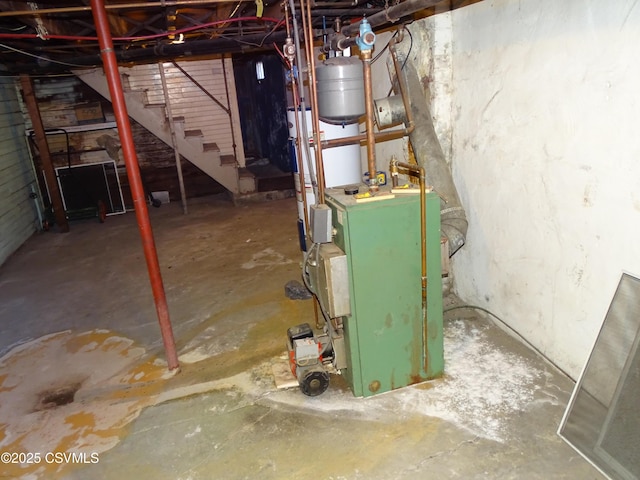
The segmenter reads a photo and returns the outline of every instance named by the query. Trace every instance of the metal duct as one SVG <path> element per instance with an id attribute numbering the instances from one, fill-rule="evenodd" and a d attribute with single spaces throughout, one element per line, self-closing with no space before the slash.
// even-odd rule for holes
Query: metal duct
<path id="1" fill-rule="evenodd" d="M 449 257 L 465 244 L 468 222 L 452 177 L 450 169 L 447 163 L 440 143 L 436 134 L 431 114 L 430 101 L 430 91 L 428 85 L 423 87 L 416 70 L 411 62 L 406 62 L 403 69 L 406 81 L 415 127 L 409 137 L 418 164 L 425 169 L 427 181 L 441 197 L 441 228 L 449 243 Z"/>

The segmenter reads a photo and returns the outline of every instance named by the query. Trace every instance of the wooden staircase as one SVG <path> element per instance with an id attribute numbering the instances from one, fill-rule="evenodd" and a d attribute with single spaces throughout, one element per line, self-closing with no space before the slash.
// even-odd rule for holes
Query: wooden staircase
<path id="1" fill-rule="evenodd" d="M 222 154 L 217 144 L 206 139 L 201 129 L 189 128 L 189 117 L 176 115 L 173 119 L 177 149 L 181 155 L 223 186 L 234 195 L 250 194 L 256 191 L 255 177 L 238 163 L 234 155 L 228 154 Z M 135 120 L 173 149 L 170 127 L 164 103 L 149 103 L 148 90 L 136 90 L 130 88 L 125 73 L 122 83 L 126 103 L 129 116 Z M 101 68 L 91 72 L 83 71 L 77 73 L 78 77 L 85 83 L 107 99 L 111 101 L 107 80 Z"/>

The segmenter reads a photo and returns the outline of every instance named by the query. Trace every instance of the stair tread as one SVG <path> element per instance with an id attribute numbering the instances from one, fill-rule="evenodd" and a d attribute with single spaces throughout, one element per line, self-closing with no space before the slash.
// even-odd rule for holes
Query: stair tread
<path id="1" fill-rule="evenodd" d="M 190 120 L 190 113 L 183 115 L 177 115 L 173 117 L 178 132 L 179 148 L 185 151 L 180 153 L 194 165 L 231 191 L 236 193 L 241 189 L 238 180 L 237 161 L 233 155 L 226 155 L 223 161 L 220 151 L 220 147 L 206 138 L 201 129 L 193 128 L 187 130 L 190 125 L 184 123 Z M 156 109 L 161 108 L 166 109 L 166 103 L 154 101 L 150 103 L 145 90 L 133 89 L 123 79 L 123 88 L 126 92 L 127 102 L 131 104 L 129 111 L 130 115 L 140 124 L 168 145 L 170 145 L 171 140 L 167 126 L 168 119 Z M 81 78 L 108 100 L 110 97 L 105 75 L 101 71 L 94 74 L 88 75 L 83 72 Z M 247 184 L 253 182 L 254 177 L 251 172 L 245 171 L 242 175 L 243 184 L 242 189 L 247 190 Z M 122 184 L 126 184 L 126 179 Z M 163 118 L 159 119 L 160 114 Z M 203 154 L 204 149 L 207 153 Z"/>
<path id="2" fill-rule="evenodd" d="M 234 165 L 237 163 L 234 155 L 221 155 L 220 157 L 220 161 L 221 165 Z"/>
<path id="3" fill-rule="evenodd" d="M 186 137 L 194 137 L 203 136 L 203 132 L 202 131 L 198 129 L 199 130 L 185 130 L 184 135 Z"/>
<path id="4" fill-rule="evenodd" d="M 217 144 L 215 143 L 203 143 L 203 151 L 207 152 L 208 151 L 217 151 L 219 152 L 220 150 Z"/>

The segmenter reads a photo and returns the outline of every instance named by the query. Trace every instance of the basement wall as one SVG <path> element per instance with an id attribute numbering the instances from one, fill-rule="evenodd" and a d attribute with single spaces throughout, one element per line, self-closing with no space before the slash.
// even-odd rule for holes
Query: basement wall
<path id="1" fill-rule="evenodd" d="M 640 4 L 632 0 L 605 2 L 590 0 L 488 0 L 451 12 L 453 85 L 452 158 L 454 177 L 470 220 L 466 246 L 452 259 L 456 292 L 469 303 L 490 309 L 574 378 L 578 376 L 595 340 L 622 272 L 640 274 L 640 189 L 640 138 L 636 121 L 640 108 L 638 46 L 640 42 Z"/>
<path id="2" fill-rule="evenodd" d="M 37 219 L 37 213 L 34 202 L 29 196 L 35 181 L 27 148 L 24 125 L 13 78 L 0 79 L 0 265 L 36 231 Z"/>

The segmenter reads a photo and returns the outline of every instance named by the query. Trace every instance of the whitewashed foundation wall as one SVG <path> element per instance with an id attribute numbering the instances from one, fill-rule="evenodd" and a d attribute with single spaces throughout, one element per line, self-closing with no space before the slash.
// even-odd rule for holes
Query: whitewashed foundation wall
<path id="1" fill-rule="evenodd" d="M 456 182 L 469 218 L 467 245 L 454 258 L 453 266 L 456 292 L 465 300 L 494 311 L 574 379 L 578 376 L 594 342 L 622 271 L 640 274 L 640 136 L 638 126 L 640 103 L 638 46 L 640 42 L 640 4 L 633 0 L 606 2 L 591 0 L 489 0 L 452 12 L 452 162 Z"/>

